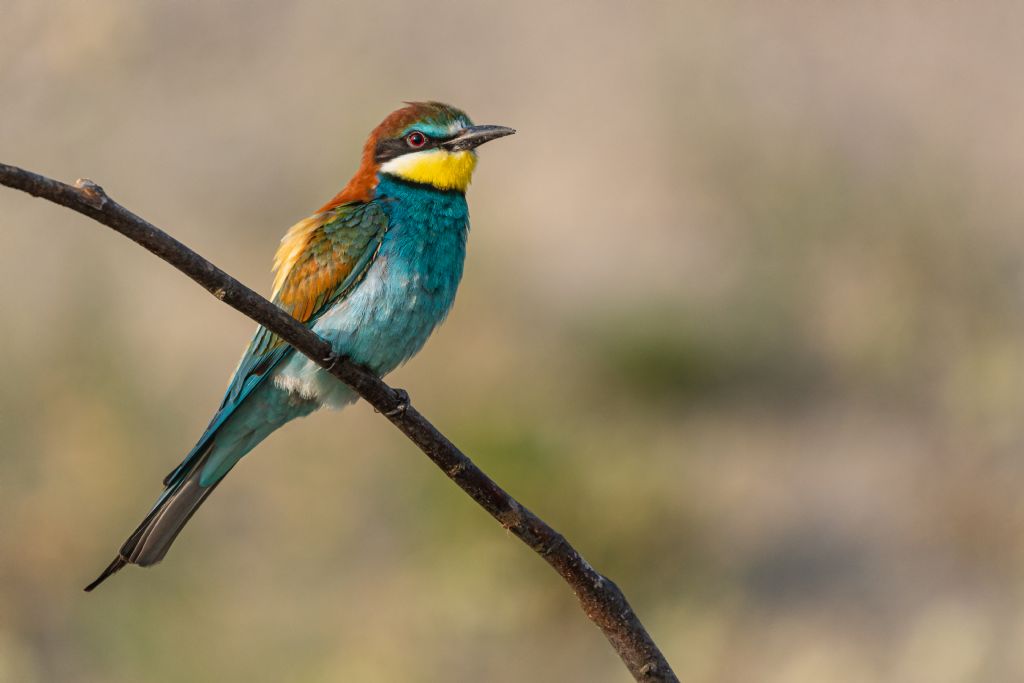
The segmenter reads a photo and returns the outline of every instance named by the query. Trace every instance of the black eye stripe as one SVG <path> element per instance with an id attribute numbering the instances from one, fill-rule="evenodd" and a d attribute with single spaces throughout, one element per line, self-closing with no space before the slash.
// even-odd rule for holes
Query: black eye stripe
<path id="1" fill-rule="evenodd" d="M 383 139 L 378 141 L 375 151 L 375 161 L 378 163 L 383 163 L 409 152 L 412 151 L 406 143 L 404 137 L 396 139 Z M 424 144 L 424 149 L 428 146 Z"/>
<path id="2" fill-rule="evenodd" d="M 413 132 L 421 132 L 426 140 L 422 147 L 410 147 L 406 139 L 407 135 L 397 138 L 380 139 L 376 145 L 374 158 L 376 163 L 383 163 L 407 153 L 418 152 L 436 148 L 456 136 L 451 135 L 440 138 L 432 137 L 421 131 L 410 131 L 409 135 Z"/>

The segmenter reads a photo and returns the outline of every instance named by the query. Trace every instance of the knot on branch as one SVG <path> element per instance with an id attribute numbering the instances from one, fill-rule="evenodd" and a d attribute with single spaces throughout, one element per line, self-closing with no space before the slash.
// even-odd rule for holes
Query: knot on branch
<path id="1" fill-rule="evenodd" d="M 90 179 L 84 178 L 80 178 L 75 181 L 74 186 L 80 190 L 80 194 L 89 206 L 100 211 L 107 202 L 108 198 L 102 187 Z"/>
<path id="2" fill-rule="evenodd" d="M 523 524 L 523 515 L 521 505 L 515 500 L 510 498 L 507 502 L 507 509 L 498 513 L 496 516 L 502 527 L 508 531 L 521 528 Z M 529 544 L 536 550 L 538 546 L 534 543 Z"/>

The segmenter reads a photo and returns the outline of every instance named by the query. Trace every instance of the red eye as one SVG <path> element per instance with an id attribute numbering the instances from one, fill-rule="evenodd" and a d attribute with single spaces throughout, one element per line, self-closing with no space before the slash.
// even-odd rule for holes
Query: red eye
<path id="1" fill-rule="evenodd" d="M 420 148 L 426 143 L 427 139 L 425 135 L 419 131 L 415 131 L 406 136 L 406 140 L 409 146 L 415 148 Z"/>

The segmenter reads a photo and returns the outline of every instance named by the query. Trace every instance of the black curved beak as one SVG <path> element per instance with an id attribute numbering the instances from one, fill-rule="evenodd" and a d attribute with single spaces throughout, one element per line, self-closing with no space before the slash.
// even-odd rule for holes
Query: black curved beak
<path id="1" fill-rule="evenodd" d="M 517 131 L 512 128 L 495 125 L 475 125 L 462 130 L 454 137 L 438 145 L 446 150 L 454 152 L 459 151 L 471 150 L 491 140 L 513 134 Z"/>

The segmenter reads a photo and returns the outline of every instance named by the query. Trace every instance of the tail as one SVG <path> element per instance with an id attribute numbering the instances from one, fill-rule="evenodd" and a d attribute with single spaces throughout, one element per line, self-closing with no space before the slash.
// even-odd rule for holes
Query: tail
<path id="1" fill-rule="evenodd" d="M 178 481 L 171 484 L 164 492 L 153 509 L 125 542 L 112 562 L 96 579 L 84 589 L 89 593 L 108 578 L 128 564 L 150 566 L 162 560 L 178 535 L 195 512 L 216 487 L 220 480 L 207 486 L 200 485 L 202 465 L 206 458 L 202 458 Z"/>
<path id="2" fill-rule="evenodd" d="M 162 560 L 178 535 L 194 513 L 241 458 L 275 430 L 292 419 L 309 414 L 320 405 L 314 400 L 297 400 L 288 392 L 277 388 L 271 383 L 253 390 L 261 393 L 258 401 L 251 400 L 223 407 L 199 441 L 182 463 L 164 479 L 165 490 L 149 514 L 125 542 L 112 562 L 85 590 L 90 591 L 128 564 L 149 566 Z"/>

